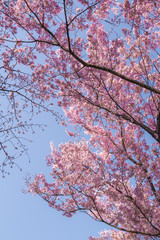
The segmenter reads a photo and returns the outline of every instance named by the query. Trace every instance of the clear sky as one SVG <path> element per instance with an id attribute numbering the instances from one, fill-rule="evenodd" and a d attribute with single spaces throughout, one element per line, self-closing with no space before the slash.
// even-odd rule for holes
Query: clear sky
<path id="1" fill-rule="evenodd" d="M 0 187 L 1 191 L 0 204 L 0 240 L 74 240 L 87 240 L 89 236 L 98 236 L 98 232 L 107 228 L 106 224 L 99 223 L 94 220 L 84 213 L 78 213 L 71 218 L 64 217 L 61 212 L 58 212 L 47 205 L 47 203 L 37 196 L 35 197 L 29 194 L 25 194 L 21 191 L 26 187 L 24 186 L 25 180 L 24 180 L 28 173 L 34 175 L 42 172 L 47 174 L 49 171 L 44 160 L 46 155 L 50 154 L 50 141 L 53 141 L 56 146 L 69 140 L 70 139 L 65 130 L 65 128 L 55 122 L 55 118 L 48 114 L 43 113 L 34 120 L 35 123 L 43 123 L 48 126 L 44 132 L 39 129 L 35 129 L 36 133 L 28 137 L 34 142 L 29 147 L 29 154 L 31 162 L 29 164 L 27 156 L 24 156 L 18 160 L 19 164 L 23 171 L 22 172 L 16 167 L 9 170 L 11 174 L 4 179 L 0 177 Z"/>
<path id="2" fill-rule="evenodd" d="M 69 138 L 65 132 L 65 128 L 56 123 L 55 119 L 48 114 L 43 114 L 38 116 L 35 122 L 42 122 L 48 125 L 47 129 L 44 132 L 37 129 L 37 132 L 30 137 L 34 142 L 30 145 L 29 154 L 32 162 L 29 165 L 27 157 L 23 157 L 18 161 L 23 170 L 22 172 L 16 167 L 10 170 L 10 175 L 5 178 L 0 178 L 0 187 L 1 191 L 0 206 L 0 239 L 5 240 L 78 240 L 87 240 L 89 236 L 98 236 L 98 232 L 106 228 L 106 225 L 96 222 L 84 213 L 78 213 L 72 218 L 63 217 L 61 212 L 58 212 L 48 206 L 46 202 L 39 197 L 35 197 L 29 194 L 25 194 L 21 191 L 24 189 L 24 182 L 25 176 L 29 173 L 34 174 L 43 172 L 46 173 L 49 171 L 44 160 L 45 156 L 50 153 L 50 147 L 49 142 L 52 141 L 57 145 L 68 140 Z"/>

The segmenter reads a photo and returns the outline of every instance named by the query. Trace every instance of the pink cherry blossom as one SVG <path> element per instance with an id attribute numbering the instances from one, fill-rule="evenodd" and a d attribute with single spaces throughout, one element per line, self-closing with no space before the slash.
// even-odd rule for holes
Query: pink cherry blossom
<path id="1" fill-rule="evenodd" d="M 43 102 L 57 98 L 57 104 L 64 110 L 68 123 L 66 132 L 76 140 L 61 144 L 57 149 L 51 142 L 51 153 L 46 158 L 48 166 L 51 170 L 50 181 L 42 174 L 36 176 L 34 180 L 28 183 L 29 191 L 42 197 L 51 207 L 63 212 L 65 216 L 70 217 L 79 211 L 84 211 L 96 220 L 105 223 L 116 230 L 104 231 L 97 237 L 90 237 L 90 239 L 146 239 L 160 239 L 160 159 L 159 155 L 160 133 L 160 56 L 159 52 L 160 40 L 159 18 L 160 14 L 160 1 L 144 0 L 123 1 L 113 0 L 99 0 L 56 1 L 18 0 L 16 1 L 1 1 L 0 12 L 2 55 L 3 67 L 13 81 L 18 83 L 32 99 L 40 100 Z M 9 95 L 11 102 L 15 97 L 14 92 L 10 90 Z M 28 70 L 29 74 L 20 71 L 20 66 Z M 83 128 L 84 138 L 80 139 L 80 132 Z M 19 40 L 19 34 L 23 32 L 23 38 Z M 70 124 L 75 131 L 69 132 Z"/>

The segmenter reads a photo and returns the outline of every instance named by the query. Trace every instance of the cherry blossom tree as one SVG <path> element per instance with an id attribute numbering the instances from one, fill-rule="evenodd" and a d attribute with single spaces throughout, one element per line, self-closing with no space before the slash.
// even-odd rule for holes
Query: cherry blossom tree
<path id="1" fill-rule="evenodd" d="M 26 92 L 32 99 L 47 101 L 55 98 L 65 112 L 68 122 L 60 122 L 73 127 L 73 131 L 66 130 L 74 140 L 58 146 L 58 150 L 51 142 L 51 153 L 46 159 L 51 170 L 50 181 L 42 174 L 37 175 L 33 181 L 28 183 L 30 192 L 38 195 L 48 202 L 49 206 L 63 212 L 65 216 L 70 217 L 78 211 L 85 212 L 97 221 L 103 222 L 115 229 L 110 231 L 104 230 L 99 237 L 90 237 L 90 240 L 114 239 L 118 240 L 125 239 L 160 239 L 160 159 L 159 155 L 160 133 L 160 56 L 159 52 L 160 40 L 160 1 L 148 0 L 119 1 L 115 0 L 61 0 L 57 1 L 51 0 L 25 0 L 5 1 L 1 0 L 0 10 L 1 14 L 1 29 L 2 60 L 11 80 L 22 84 L 22 92 Z M 83 128 L 85 135 L 80 139 L 80 132 Z M 30 73 L 20 72 L 19 66 Z M 9 91 L 10 100 L 13 96 L 13 92 Z"/>

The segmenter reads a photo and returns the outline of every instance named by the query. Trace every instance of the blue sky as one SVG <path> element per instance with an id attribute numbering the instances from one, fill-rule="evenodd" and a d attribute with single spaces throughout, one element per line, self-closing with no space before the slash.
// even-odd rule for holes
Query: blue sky
<path id="1" fill-rule="evenodd" d="M 24 189 L 24 179 L 28 173 L 35 175 L 34 174 L 43 172 L 47 174 L 49 171 L 44 160 L 45 156 L 50 152 L 50 141 L 54 142 L 56 146 L 61 143 L 67 141 L 69 138 L 65 132 L 65 128 L 56 123 L 55 118 L 48 114 L 44 113 L 36 117 L 35 122 L 42 122 L 48 125 L 47 129 L 43 132 L 38 129 L 36 133 L 29 137 L 34 141 L 29 147 L 29 152 L 31 163 L 29 163 L 27 157 L 24 156 L 18 160 L 20 166 L 23 170 L 22 172 L 16 167 L 10 170 L 10 175 L 5 178 L 0 178 L 0 187 L 1 191 L 0 206 L 0 239 L 7 240 L 73 240 L 87 240 L 90 235 L 94 236 L 98 236 L 98 232 L 106 228 L 107 226 L 101 223 L 96 222 L 84 213 L 78 213 L 71 218 L 66 218 L 59 212 L 49 207 L 46 202 L 39 197 L 35 197 L 29 194 L 25 194 L 21 191 Z"/>
<path id="2" fill-rule="evenodd" d="M 39 129 L 35 129 L 36 133 L 29 136 L 33 143 L 29 145 L 29 154 L 31 162 L 29 164 L 27 156 L 23 156 L 18 162 L 23 171 L 22 172 L 16 167 L 10 170 L 10 175 L 5 178 L 0 178 L 0 187 L 1 191 L 0 206 L 0 239 L 5 240 L 79 240 L 87 240 L 89 236 L 98 236 L 98 232 L 107 228 L 106 224 L 99 223 L 83 213 L 78 213 L 71 218 L 64 217 L 61 212 L 58 212 L 47 205 L 47 203 L 37 196 L 35 197 L 29 194 L 24 194 L 21 190 L 25 188 L 24 186 L 25 180 L 24 180 L 28 173 L 35 175 L 42 172 L 46 174 L 50 172 L 49 171 L 44 160 L 45 156 L 50 153 L 50 141 L 53 141 L 56 146 L 69 140 L 68 136 L 65 132 L 65 128 L 59 125 L 51 115 L 44 113 L 37 116 L 34 122 L 37 123 L 43 123 L 48 126 L 44 132 Z"/>

